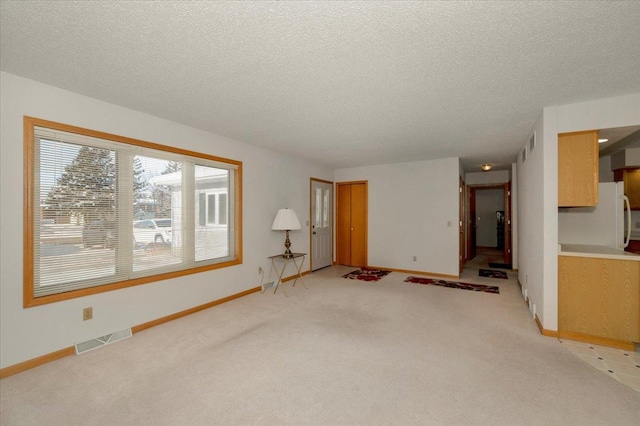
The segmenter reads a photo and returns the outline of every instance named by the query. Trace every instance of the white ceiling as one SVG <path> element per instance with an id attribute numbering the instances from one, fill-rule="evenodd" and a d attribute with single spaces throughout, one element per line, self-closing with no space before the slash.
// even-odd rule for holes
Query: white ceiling
<path id="1" fill-rule="evenodd" d="M 530 2 L 122 2 L 87 1 L 83 2 L 33 2 L 1 0 L 0 5 L 0 68 L 4 71 L 253 144 L 338 167 L 347 167 L 460 156 L 467 171 L 477 171 L 482 163 L 493 162 L 497 169 L 507 168 L 528 140 L 533 124 L 544 107 L 640 92 L 640 1 Z"/>

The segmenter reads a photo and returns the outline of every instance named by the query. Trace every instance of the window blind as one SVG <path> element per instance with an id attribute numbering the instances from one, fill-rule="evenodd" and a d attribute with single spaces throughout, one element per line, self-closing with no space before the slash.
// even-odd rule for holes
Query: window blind
<path id="1" fill-rule="evenodd" d="M 35 298 L 207 265 L 220 263 L 236 259 L 235 246 L 235 196 L 237 164 L 136 145 L 34 125 L 33 134 L 33 294 Z M 207 202 L 211 197 L 215 200 L 206 212 Z"/>

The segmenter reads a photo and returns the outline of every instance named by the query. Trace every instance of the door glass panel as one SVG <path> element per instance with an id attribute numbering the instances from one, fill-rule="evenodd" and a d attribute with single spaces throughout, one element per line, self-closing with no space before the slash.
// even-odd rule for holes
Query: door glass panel
<path id="1" fill-rule="evenodd" d="M 329 223 L 329 216 L 330 212 L 329 211 L 331 190 L 329 189 L 325 189 L 324 193 L 323 212 L 323 228 L 326 228 L 330 226 Z"/>
<path id="2" fill-rule="evenodd" d="M 322 192 L 321 188 L 316 188 L 315 191 L 315 200 L 314 223 L 314 228 L 319 228 L 321 225 L 321 220 Z"/>

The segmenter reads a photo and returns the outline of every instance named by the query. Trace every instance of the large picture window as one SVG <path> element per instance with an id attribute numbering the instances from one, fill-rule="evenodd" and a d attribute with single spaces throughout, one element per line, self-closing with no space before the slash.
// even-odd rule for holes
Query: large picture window
<path id="1" fill-rule="evenodd" d="M 242 166 L 240 162 L 37 119 L 25 116 L 25 182 L 24 307 L 52 302 L 241 263 L 241 188 Z"/>

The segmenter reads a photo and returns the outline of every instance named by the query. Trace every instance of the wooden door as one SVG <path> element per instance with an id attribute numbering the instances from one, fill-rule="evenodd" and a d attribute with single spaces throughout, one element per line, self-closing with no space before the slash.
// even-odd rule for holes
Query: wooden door
<path id="1" fill-rule="evenodd" d="M 337 184 L 337 215 L 337 239 L 336 243 L 337 255 L 336 259 L 338 264 L 351 265 L 351 186 L 349 185 Z"/>
<path id="2" fill-rule="evenodd" d="M 367 223 L 366 219 L 367 199 L 366 187 L 364 183 L 351 184 L 351 262 L 351 266 L 367 266 L 366 229 Z"/>
<path id="3" fill-rule="evenodd" d="M 337 221 L 336 225 L 337 233 L 337 239 L 336 243 L 337 253 L 336 259 L 338 264 L 353 266 L 367 266 L 367 182 L 351 182 L 349 183 L 338 183 L 336 187 L 337 195 Z"/>
<path id="4" fill-rule="evenodd" d="M 476 247 L 477 243 L 476 234 L 477 225 L 476 208 L 476 195 L 475 188 L 471 188 L 470 192 L 469 205 L 469 224 L 468 231 L 469 229 L 468 247 L 469 259 L 474 259 L 476 256 Z"/>
<path id="5" fill-rule="evenodd" d="M 463 271 L 465 260 L 465 249 L 464 226 L 464 181 L 461 176 L 459 179 L 459 272 L 462 273 Z"/>
<path id="6" fill-rule="evenodd" d="M 511 237 L 511 182 L 508 182 L 505 187 L 504 192 L 504 209 L 505 213 L 504 234 L 504 263 L 508 265 L 512 263 L 512 257 L 511 246 L 512 246 Z"/>

